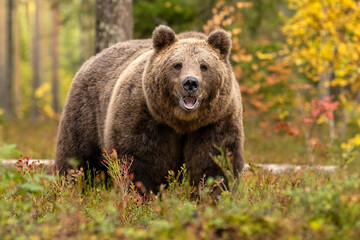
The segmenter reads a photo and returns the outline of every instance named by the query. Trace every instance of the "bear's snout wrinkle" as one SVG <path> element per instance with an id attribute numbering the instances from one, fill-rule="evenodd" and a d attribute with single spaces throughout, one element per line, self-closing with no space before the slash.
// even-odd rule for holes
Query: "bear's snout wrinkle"
<path id="1" fill-rule="evenodd" d="M 198 79 L 192 76 L 189 76 L 185 78 L 185 79 L 182 83 L 184 89 L 187 93 L 191 94 L 197 91 L 199 87 L 199 83 Z"/>

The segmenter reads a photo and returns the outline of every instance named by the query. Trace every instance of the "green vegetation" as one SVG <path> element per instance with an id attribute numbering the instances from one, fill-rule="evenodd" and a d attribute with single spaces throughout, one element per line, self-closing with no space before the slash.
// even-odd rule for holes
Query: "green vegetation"
<path id="1" fill-rule="evenodd" d="M 17 145 L 15 144 L 4 145 L 6 144 L 0 146 L 0 159 L 7 159 L 16 158 L 20 156 L 20 151 L 16 149 Z"/>
<path id="2" fill-rule="evenodd" d="M 120 238 L 135 239 L 312 239 L 356 239 L 360 233 L 360 181 L 359 174 L 351 171 L 346 167 L 334 173 L 305 170 L 278 175 L 253 167 L 246 171 L 233 185 L 229 180 L 229 190 L 216 197 L 211 193 L 214 188 L 214 180 L 209 179 L 195 188 L 189 182 L 185 168 L 179 173 L 169 172 L 167 187 L 163 186 L 157 195 L 152 194 L 145 198 L 136 191 L 127 174 L 127 168 L 122 167 L 117 155 L 105 155 L 110 171 L 117 170 L 111 174 L 113 187 L 107 188 L 99 176 L 90 184 L 86 182 L 83 171 L 74 171 L 66 178 L 60 178 L 47 174 L 44 169 L 29 164 L 26 159 L 18 163 L 16 168 L 0 168 L 0 224 L 0 235 L 2 239 L 116 239 Z"/>

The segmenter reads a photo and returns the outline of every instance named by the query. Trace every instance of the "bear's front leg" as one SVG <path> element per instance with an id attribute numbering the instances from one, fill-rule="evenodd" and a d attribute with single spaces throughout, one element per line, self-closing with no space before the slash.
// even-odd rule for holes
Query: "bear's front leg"
<path id="1" fill-rule="evenodd" d="M 224 173 L 222 171 L 213 160 L 211 156 L 216 156 L 220 152 L 215 148 L 222 146 L 229 150 L 234 158 L 233 161 L 235 174 L 239 174 L 243 168 L 244 163 L 243 160 L 243 143 L 244 137 L 241 119 L 231 118 L 219 121 L 213 124 L 203 127 L 192 133 L 188 134 L 184 146 L 184 161 L 190 173 L 192 183 L 198 185 L 199 182 L 204 176 L 209 177 L 215 177 L 219 176 L 224 177 Z"/>
<path id="2" fill-rule="evenodd" d="M 134 174 L 133 182 L 141 182 L 147 191 L 152 191 L 155 193 L 158 191 L 160 184 L 166 183 L 166 178 L 169 170 L 177 171 L 181 166 L 181 136 L 176 133 L 173 129 L 154 120 L 148 112 L 144 109 L 140 109 L 139 112 L 134 111 L 130 111 L 126 119 L 138 119 L 131 121 L 124 121 L 125 117 L 120 118 L 116 121 L 109 121 L 107 126 L 108 130 L 106 134 L 105 147 L 109 150 L 115 148 L 120 156 L 126 156 L 133 159 L 130 172 Z"/>

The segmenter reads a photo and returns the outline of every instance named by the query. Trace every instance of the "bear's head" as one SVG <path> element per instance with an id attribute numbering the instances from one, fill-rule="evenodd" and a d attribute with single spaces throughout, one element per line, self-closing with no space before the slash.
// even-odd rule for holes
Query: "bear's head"
<path id="1" fill-rule="evenodd" d="M 152 38 L 153 46 L 153 52 L 145 68 L 143 79 L 143 85 L 144 93 L 148 107 L 152 116 L 158 121 L 167 124 L 181 134 L 190 132 L 223 118 L 232 111 L 234 99 L 234 88 L 238 87 L 229 60 L 229 56 L 231 49 L 231 37 L 225 30 L 215 30 L 208 37 L 201 33 L 191 32 L 181 34 L 177 36 L 171 28 L 161 25 L 154 30 Z"/>

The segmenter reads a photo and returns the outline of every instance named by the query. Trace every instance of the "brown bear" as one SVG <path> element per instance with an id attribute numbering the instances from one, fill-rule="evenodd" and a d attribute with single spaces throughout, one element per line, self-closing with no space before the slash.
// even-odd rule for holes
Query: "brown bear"
<path id="1" fill-rule="evenodd" d="M 233 73 L 229 58 L 231 47 L 231 37 L 225 30 L 215 30 L 209 36 L 195 32 L 189 32 L 176 35 L 171 28 L 161 25 L 155 29 L 151 39 L 122 42 L 110 47 L 88 60 L 75 75 L 69 92 L 60 124 L 58 135 L 55 166 L 61 172 L 65 172 L 70 168 L 69 159 L 74 158 L 79 161 L 80 167 L 101 170 L 105 170 L 102 161 L 102 149 L 116 149 L 119 155 L 131 156 L 134 160 L 131 169 L 135 181 L 141 181 L 148 190 L 156 191 L 158 186 L 164 182 L 169 170 L 177 171 L 185 162 L 193 183 L 197 184 L 204 176 L 223 176 L 223 171 L 212 161 L 211 154 L 217 154 L 216 145 L 226 146 L 232 153 L 235 172 L 239 173 L 243 167 L 243 150 L 244 138 L 242 118 L 242 106 L 240 90 Z"/>

